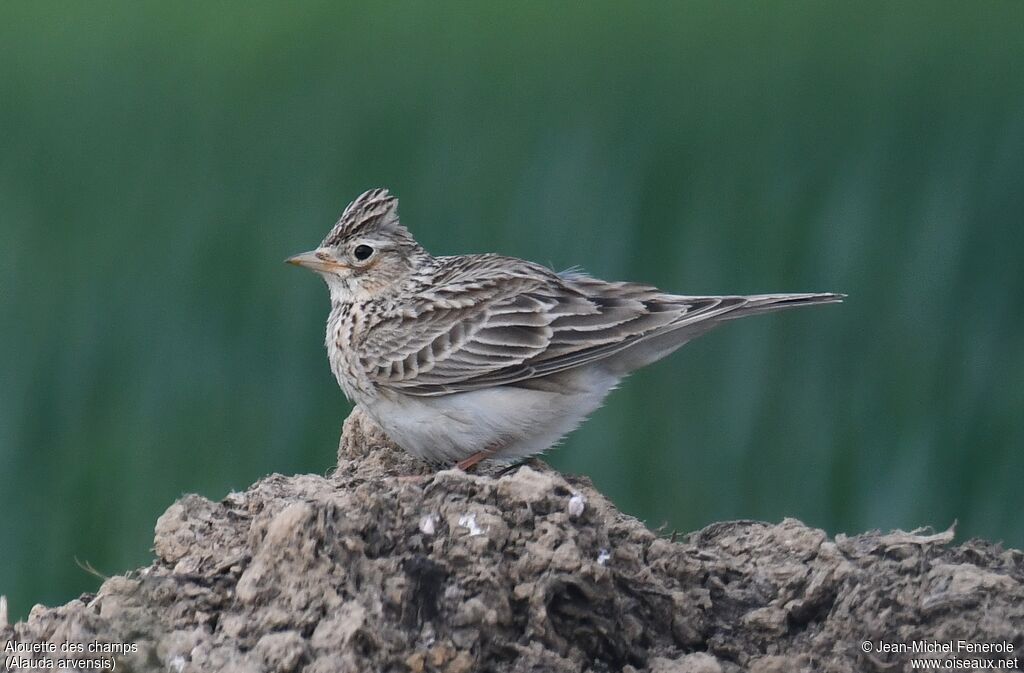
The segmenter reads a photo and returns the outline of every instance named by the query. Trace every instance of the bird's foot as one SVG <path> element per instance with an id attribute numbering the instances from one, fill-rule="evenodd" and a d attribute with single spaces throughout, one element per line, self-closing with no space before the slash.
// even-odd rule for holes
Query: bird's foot
<path id="1" fill-rule="evenodd" d="M 456 463 L 454 467 L 463 471 L 468 471 L 483 461 L 494 456 L 499 450 L 500 446 L 489 446 Z"/>
<path id="2" fill-rule="evenodd" d="M 469 471 L 482 461 L 493 455 L 493 452 L 488 450 L 483 450 L 477 452 L 466 458 L 456 463 L 455 467 L 463 471 Z"/>

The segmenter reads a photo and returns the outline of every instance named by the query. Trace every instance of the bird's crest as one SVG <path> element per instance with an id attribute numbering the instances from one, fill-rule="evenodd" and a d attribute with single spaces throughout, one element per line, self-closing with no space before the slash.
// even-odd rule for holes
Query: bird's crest
<path id="1" fill-rule="evenodd" d="M 384 188 L 377 188 L 365 192 L 348 205 L 334 226 L 322 242 L 323 247 L 334 246 L 353 236 L 374 232 L 385 232 L 395 234 L 399 237 L 411 237 L 408 231 L 400 225 L 397 210 L 399 200 Z"/>

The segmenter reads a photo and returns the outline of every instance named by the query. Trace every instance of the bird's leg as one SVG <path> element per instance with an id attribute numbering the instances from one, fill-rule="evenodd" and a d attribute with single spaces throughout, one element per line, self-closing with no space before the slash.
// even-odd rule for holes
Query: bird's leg
<path id="1" fill-rule="evenodd" d="M 488 449 L 484 449 L 475 453 L 468 457 L 456 463 L 455 467 L 466 472 L 477 465 L 477 464 L 493 455 L 494 452 Z"/>
<path id="2" fill-rule="evenodd" d="M 483 449 L 456 463 L 455 467 L 464 471 L 468 471 L 482 461 L 494 456 L 498 452 L 501 446 L 498 442 Z"/>

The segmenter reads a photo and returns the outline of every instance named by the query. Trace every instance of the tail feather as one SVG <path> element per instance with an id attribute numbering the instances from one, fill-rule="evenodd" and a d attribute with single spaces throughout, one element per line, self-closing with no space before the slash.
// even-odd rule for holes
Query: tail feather
<path id="1" fill-rule="evenodd" d="M 841 302 L 846 295 L 834 293 L 792 293 L 740 296 L 671 296 L 666 304 L 678 303 L 698 309 L 684 312 L 677 321 L 648 336 L 643 337 L 610 358 L 606 365 L 614 373 L 624 375 L 663 358 L 688 342 L 727 321 L 752 315 L 803 306 Z"/>
<path id="2" fill-rule="evenodd" d="M 721 315 L 719 320 L 729 320 L 759 313 L 764 313 L 798 307 L 842 302 L 846 295 L 837 293 L 790 293 L 788 294 L 771 294 L 742 296 L 736 298 L 742 300 L 731 310 Z"/>

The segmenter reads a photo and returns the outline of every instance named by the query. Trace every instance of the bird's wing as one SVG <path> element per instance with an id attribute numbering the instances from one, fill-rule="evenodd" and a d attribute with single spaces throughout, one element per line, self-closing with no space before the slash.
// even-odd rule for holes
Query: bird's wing
<path id="1" fill-rule="evenodd" d="M 653 287 L 626 283 L 610 283 L 575 274 L 560 276 L 531 263 L 491 256 L 452 259 L 461 265 L 420 296 L 412 308 L 373 327 L 361 345 L 361 365 L 375 384 L 416 396 L 435 396 L 518 382 L 548 375 L 610 356 L 645 337 L 720 314 L 734 308 L 739 297 L 680 297 L 663 294 Z"/>

